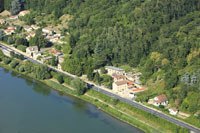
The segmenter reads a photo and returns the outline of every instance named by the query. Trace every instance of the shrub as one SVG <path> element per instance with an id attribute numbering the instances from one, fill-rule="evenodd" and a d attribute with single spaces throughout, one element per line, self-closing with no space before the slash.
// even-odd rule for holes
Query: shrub
<path id="1" fill-rule="evenodd" d="M 10 63 L 11 61 L 11 59 L 6 57 L 4 58 L 3 59 L 4 64 L 6 64 L 6 65 Z"/>
<path id="2" fill-rule="evenodd" d="M 24 69 L 24 65 L 21 65 L 18 70 L 20 71 L 18 72 L 24 72 L 25 70 Z"/>
<path id="3" fill-rule="evenodd" d="M 26 52 L 26 49 L 27 47 L 23 45 L 19 45 L 18 47 L 17 45 L 17 49 L 22 50 L 20 51 Z"/>
<path id="4" fill-rule="evenodd" d="M 66 77 L 65 75 L 64 80 L 64 82 L 69 85 L 71 84 L 72 79 L 70 77 Z"/>
<path id="5" fill-rule="evenodd" d="M 14 68 L 19 64 L 19 62 L 15 60 L 13 60 L 10 64 L 11 67 Z"/>
<path id="6" fill-rule="evenodd" d="M 57 79 L 60 84 L 64 83 L 64 80 L 62 75 L 59 75 Z"/>

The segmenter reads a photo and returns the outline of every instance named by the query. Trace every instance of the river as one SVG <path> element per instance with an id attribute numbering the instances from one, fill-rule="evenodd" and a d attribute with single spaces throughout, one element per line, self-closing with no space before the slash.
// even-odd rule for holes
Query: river
<path id="1" fill-rule="evenodd" d="M 2 68 L 0 68 L 0 133 L 142 133 L 142 131 L 136 128 L 122 122 L 110 116 L 97 108 L 93 105 L 78 99 L 74 97 L 70 96 L 63 95 L 56 91 L 43 84 L 37 82 L 15 73 Z"/>

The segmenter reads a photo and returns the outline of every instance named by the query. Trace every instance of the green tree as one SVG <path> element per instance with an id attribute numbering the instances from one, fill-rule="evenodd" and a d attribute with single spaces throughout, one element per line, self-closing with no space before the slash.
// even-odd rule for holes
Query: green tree
<path id="1" fill-rule="evenodd" d="M 19 13 L 22 8 L 22 5 L 21 0 L 13 0 L 11 3 L 10 8 L 10 12 L 11 10 L 12 15 L 15 15 Z"/>
<path id="2" fill-rule="evenodd" d="M 62 75 L 59 75 L 57 79 L 60 84 L 64 83 L 64 80 Z"/>
<path id="3" fill-rule="evenodd" d="M 101 78 L 98 72 L 95 73 L 94 81 L 98 84 L 100 85 L 101 83 Z"/>
<path id="4" fill-rule="evenodd" d="M 78 78 L 74 78 L 76 79 L 72 80 L 72 84 L 71 82 L 73 88 L 77 89 L 76 90 L 77 95 L 79 95 L 79 96 L 84 94 L 87 90 L 88 88 L 87 89 L 87 84 L 85 82 Z"/>
<path id="5" fill-rule="evenodd" d="M 34 68 L 34 77 L 40 80 L 48 79 L 51 78 L 50 71 L 50 70 L 47 66 L 40 64 L 41 65 L 36 65 Z"/>

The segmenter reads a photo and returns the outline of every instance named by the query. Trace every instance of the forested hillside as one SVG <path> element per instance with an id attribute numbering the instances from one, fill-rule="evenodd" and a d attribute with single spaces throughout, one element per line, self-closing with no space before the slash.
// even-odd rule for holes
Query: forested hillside
<path id="1" fill-rule="evenodd" d="M 185 111 L 193 113 L 200 109 L 200 0 L 13 0 L 21 2 L 21 10 L 26 9 L 32 9 L 39 12 L 43 12 L 48 14 L 52 14 L 58 18 L 64 14 L 69 14 L 73 16 L 68 29 L 70 36 L 68 42 L 72 50 L 70 52 L 71 56 L 66 57 L 63 67 L 68 72 L 79 75 L 88 74 L 93 69 L 99 68 L 108 65 L 112 65 L 117 66 L 125 64 L 139 68 L 143 72 L 142 80 L 144 84 L 151 81 L 154 83 L 160 83 L 165 84 L 156 91 L 151 90 L 139 98 L 144 101 L 150 97 L 159 93 L 166 93 L 172 103 L 177 103 L 176 106 Z M 11 8 L 10 4 L 12 0 L 4 0 L 4 8 L 9 10 Z"/>

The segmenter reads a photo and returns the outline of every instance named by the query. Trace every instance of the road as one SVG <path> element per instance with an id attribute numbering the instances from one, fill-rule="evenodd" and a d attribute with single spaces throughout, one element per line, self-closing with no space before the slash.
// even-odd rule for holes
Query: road
<path id="1" fill-rule="evenodd" d="M 155 115 L 159 117 L 169 121 L 183 127 L 187 128 L 192 131 L 198 133 L 200 133 L 200 129 L 195 127 L 191 125 L 174 118 L 165 114 L 161 112 L 159 112 L 143 105 L 139 103 L 123 98 L 113 93 L 107 91 L 103 89 L 102 88 L 89 83 L 86 80 L 85 82 L 87 83 L 88 87 L 95 90 L 105 94 L 111 97 L 114 97 L 126 103 L 134 106 L 145 111 Z M 55 71 L 63 74 L 73 79 L 78 76 L 76 76 L 66 72 L 61 71 L 51 66 L 49 66 L 51 69 Z M 41 64 L 40 62 L 31 58 L 20 52 L 14 51 L 19 54 L 23 54 L 25 58 L 26 59 L 32 62 L 37 64 Z M 6 50 L 11 50 L 13 51 L 14 49 L 4 45 L 0 43 L 0 47 L 1 47 Z"/>

